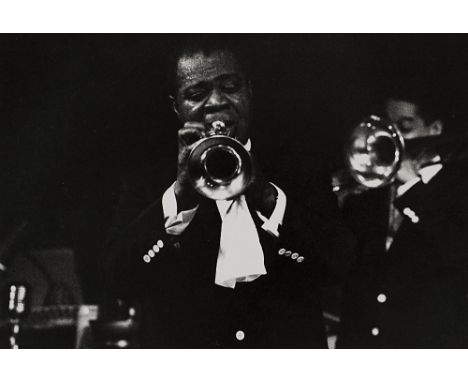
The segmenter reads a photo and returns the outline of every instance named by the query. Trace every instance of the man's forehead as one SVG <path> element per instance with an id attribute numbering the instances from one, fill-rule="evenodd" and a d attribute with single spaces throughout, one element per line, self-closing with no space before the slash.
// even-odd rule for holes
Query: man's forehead
<path id="1" fill-rule="evenodd" d="M 237 60 L 234 54 L 229 51 L 216 51 L 206 54 L 199 52 L 182 56 L 177 63 L 177 75 L 178 81 L 190 82 L 194 82 L 213 79 L 222 75 L 235 73 L 240 74 L 241 71 Z"/>

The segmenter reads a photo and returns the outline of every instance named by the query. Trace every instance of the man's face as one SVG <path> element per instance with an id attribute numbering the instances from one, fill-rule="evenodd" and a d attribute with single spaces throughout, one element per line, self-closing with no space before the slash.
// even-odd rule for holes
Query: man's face
<path id="1" fill-rule="evenodd" d="M 400 100 L 389 99 L 386 104 L 386 115 L 392 122 L 396 124 L 404 139 L 410 139 L 440 134 L 440 128 L 434 124 L 427 124 L 419 113 L 417 105 L 411 102 Z"/>
<path id="2" fill-rule="evenodd" d="M 226 51 L 216 51 L 206 56 L 202 52 L 187 56 L 183 56 L 179 59 L 177 67 L 177 90 L 175 104 L 179 119 L 183 123 L 190 121 L 203 123 L 208 127 L 215 121 L 223 121 L 227 128 L 229 135 L 235 137 L 242 142 L 245 143 L 249 137 L 251 89 L 232 52 Z"/>

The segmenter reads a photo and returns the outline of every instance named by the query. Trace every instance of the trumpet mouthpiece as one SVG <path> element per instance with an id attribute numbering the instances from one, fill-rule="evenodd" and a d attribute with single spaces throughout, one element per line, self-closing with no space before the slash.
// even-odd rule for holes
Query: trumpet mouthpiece
<path id="1" fill-rule="evenodd" d="M 218 120 L 211 123 L 211 127 L 209 130 L 207 135 L 209 136 L 216 135 L 226 135 L 226 131 L 225 128 L 226 126 L 224 122 Z"/>

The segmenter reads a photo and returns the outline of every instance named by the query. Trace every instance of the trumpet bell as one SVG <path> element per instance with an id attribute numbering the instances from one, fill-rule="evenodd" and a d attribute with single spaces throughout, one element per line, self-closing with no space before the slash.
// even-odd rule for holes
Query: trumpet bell
<path id="1" fill-rule="evenodd" d="M 349 140 L 346 145 L 345 158 L 348 169 L 353 178 L 359 183 L 369 188 L 377 188 L 391 183 L 394 179 L 400 167 L 404 151 L 404 142 L 403 138 L 397 129 L 390 121 L 374 115 L 371 115 L 354 128 Z"/>
<path id="2" fill-rule="evenodd" d="M 209 137 L 201 139 L 194 147 L 191 152 L 188 159 L 188 169 L 193 187 L 202 195 L 210 199 L 219 200 L 231 199 L 243 193 L 253 177 L 253 168 L 250 153 L 244 148 L 240 142 L 233 138 L 223 135 L 214 135 Z"/>

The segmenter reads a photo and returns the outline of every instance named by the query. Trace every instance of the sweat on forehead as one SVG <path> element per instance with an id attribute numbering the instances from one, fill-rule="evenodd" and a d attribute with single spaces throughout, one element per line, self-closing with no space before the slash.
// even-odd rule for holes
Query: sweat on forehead
<path id="1" fill-rule="evenodd" d="M 177 63 L 177 79 L 179 86 L 182 81 L 194 81 L 202 77 L 206 78 L 215 77 L 222 74 L 231 73 L 240 73 L 241 70 L 236 57 L 235 54 L 229 51 L 215 51 L 210 53 L 198 52 L 191 54 L 185 54 L 181 56 Z"/>

